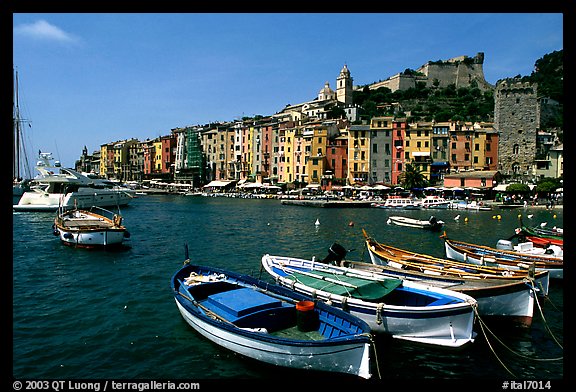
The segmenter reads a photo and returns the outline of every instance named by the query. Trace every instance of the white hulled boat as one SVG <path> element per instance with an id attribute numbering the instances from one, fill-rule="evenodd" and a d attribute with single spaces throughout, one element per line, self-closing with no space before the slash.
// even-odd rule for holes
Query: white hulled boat
<path id="1" fill-rule="evenodd" d="M 54 160 L 51 153 L 40 153 L 36 168 L 40 174 L 32 180 L 29 191 L 24 192 L 18 203 L 12 207 L 14 211 L 55 211 L 60 207 L 64 209 L 99 207 L 113 207 L 127 205 L 134 197 L 134 192 L 128 188 L 111 184 L 105 180 L 90 178 L 68 168 L 62 168 L 59 162 Z"/>

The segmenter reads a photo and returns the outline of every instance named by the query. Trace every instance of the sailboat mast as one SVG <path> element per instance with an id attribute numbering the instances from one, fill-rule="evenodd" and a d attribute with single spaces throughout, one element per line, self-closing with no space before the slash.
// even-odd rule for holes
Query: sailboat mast
<path id="1" fill-rule="evenodd" d="M 13 105 L 14 144 L 13 159 L 14 159 L 13 166 L 13 175 L 15 179 L 20 179 L 20 123 L 19 108 L 18 85 L 18 73 L 16 70 L 15 73 Z"/>

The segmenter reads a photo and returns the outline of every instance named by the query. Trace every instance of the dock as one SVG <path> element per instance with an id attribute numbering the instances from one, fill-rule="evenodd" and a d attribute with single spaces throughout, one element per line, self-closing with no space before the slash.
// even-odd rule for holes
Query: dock
<path id="1" fill-rule="evenodd" d="M 352 200 L 348 201 L 342 200 L 311 200 L 285 199 L 280 202 L 284 205 L 291 205 L 311 207 L 326 208 L 366 208 L 371 207 L 372 201 L 356 201 Z"/>

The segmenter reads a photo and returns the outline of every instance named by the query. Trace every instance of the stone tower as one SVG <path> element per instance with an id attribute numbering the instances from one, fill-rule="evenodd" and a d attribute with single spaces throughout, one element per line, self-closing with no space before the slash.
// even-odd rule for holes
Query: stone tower
<path id="1" fill-rule="evenodd" d="M 537 85 L 512 79 L 498 82 L 495 90 L 494 127 L 499 133 L 499 169 L 503 175 L 511 175 L 528 176 L 532 175 L 536 154 L 537 131 L 539 127 L 537 92 Z"/>
<path id="2" fill-rule="evenodd" d="M 353 83 L 352 85 L 353 80 L 350 75 L 350 72 L 345 64 L 337 78 L 337 86 L 336 93 L 338 101 L 346 105 L 351 105 L 353 98 Z"/>

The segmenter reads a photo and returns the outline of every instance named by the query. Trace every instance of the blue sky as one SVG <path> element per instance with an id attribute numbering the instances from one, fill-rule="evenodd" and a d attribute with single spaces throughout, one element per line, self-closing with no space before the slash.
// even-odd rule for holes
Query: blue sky
<path id="1" fill-rule="evenodd" d="M 350 14 L 320 13 L 175 14 L 165 13 L 15 13 L 13 17 L 13 63 L 18 72 L 21 114 L 30 122 L 26 129 L 27 148 L 34 163 L 38 150 L 49 151 L 67 167 L 72 167 L 86 145 L 90 153 L 99 149 L 101 144 L 132 138 L 143 140 L 169 134 L 172 128 L 222 121 L 231 121 L 246 116 L 274 114 L 286 106 L 314 99 L 327 80 L 334 89 L 338 73 L 346 63 L 357 86 L 385 79 L 408 68 L 416 69 L 427 62 L 485 52 L 484 71 L 487 82 L 493 84 L 503 78 L 530 74 L 537 59 L 550 52 L 563 49 L 563 15 L 559 13 L 469 13 Z"/>

